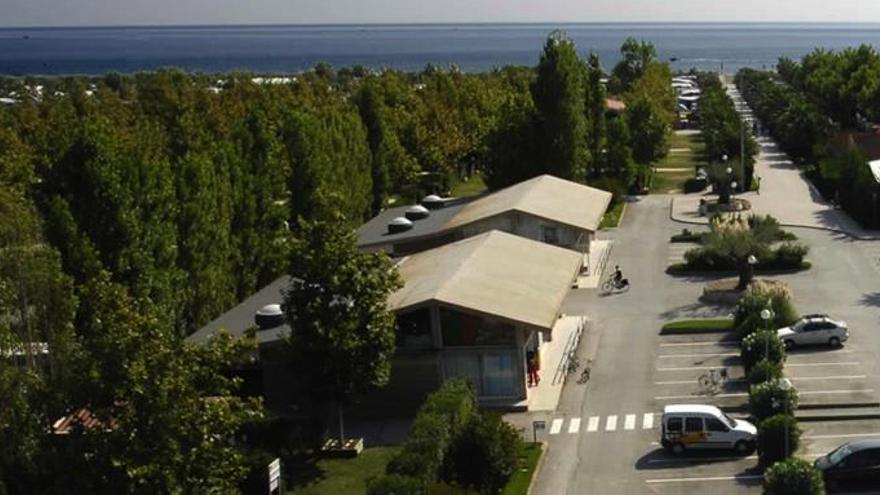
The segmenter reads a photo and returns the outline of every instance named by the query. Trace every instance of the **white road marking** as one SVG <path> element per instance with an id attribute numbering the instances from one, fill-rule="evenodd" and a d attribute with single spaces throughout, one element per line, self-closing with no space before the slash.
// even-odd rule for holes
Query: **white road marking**
<path id="1" fill-rule="evenodd" d="M 705 370 L 720 369 L 725 367 L 724 366 L 717 366 L 698 366 L 678 367 L 656 368 L 657 371 L 680 371 L 701 370 Z"/>
<path id="2" fill-rule="evenodd" d="M 645 429 L 649 429 L 653 428 L 653 422 L 654 414 L 652 413 L 645 413 L 643 416 L 642 428 Z"/>
<path id="3" fill-rule="evenodd" d="M 797 348 L 788 353 L 788 357 L 792 358 L 796 358 L 802 356 L 806 357 L 812 355 L 812 353 L 804 352 L 798 352 Z M 855 351 L 851 349 L 838 349 L 833 351 L 835 355 L 840 354 L 850 354 Z"/>
<path id="4" fill-rule="evenodd" d="M 785 366 L 788 367 L 802 367 L 825 366 L 856 366 L 860 364 L 859 362 L 821 362 L 819 363 L 786 363 Z"/>
<path id="5" fill-rule="evenodd" d="M 809 391 L 798 391 L 798 394 L 802 396 L 805 395 L 830 394 L 842 394 L 862 392 L 867 393 L 872 393 L 875 391 L 872 389 L 862 389 L 858 390 L 831 390 Z"/>
<path id="6" fill-rule="evenodd" d="M 734 476 L 708 477 L 694 478 L 673 478 L 653 479 L 645 480 L 645 483 L 650 484 L 675 483 L 692 482 L 723 481 L 744 481 L 759 480 L 763 479 L 763 475 L 736 475 Z"/>
<path id="7" fill-rule="evenodd" d="M 793 381 L 799 381 L 822 380 L 850 380 L 865 379 L 867 375 L 841 375 L 837 376 L 829 376 L 807 377 L 798 377 L 788 376 L 789 379 Z"/>
<path id="8" fill-rule="evenodd" d="M 612 431 L 616 430 L 617 424 L 617 415 L 610 415 L 606 418 L 605 431 Z"/>
<path id="9" fill-rule="evenodd" d="M 674 400 L 691 399 L 720 398 L 747 397 L 748 393 L 742 392 L 744 393 L 737 393 L 717 394 L 709 396 L 692 394 L 688 395 L 660 396 L 654 397 L 654 400 Z M 874 389 L 860 389 L 858 390 L 830 390 L 808 391 L 798 391 L 799 396 L 810 395 L 829 394 L 833 395 L 855 393 L 860 392 L 869 393 L 873 393 Z"/>
<path id="10" fill-rule="evenodd" d="M 693 379 L 689 380 L 664 381 L 654 382 L 655 385 L 673 385 L 688 384 L 692 384 L 697 383 L 697 379 Z M 737 378 L 735 379 L 729 379 L 725 381 L 735 383 L 739 382 L 743 382 L 747 381 L 743 378 Z"/>
<path id="11" fill-rule="evenodd" d="M 634 414 L 627 414 L 625 418 L 624 425 L 624 430 L 633 430 L 635 429 L 636 419 L 636 415 Z"/>
<path id="12" fill-rule="evenodd" d="M 696 358 L 719 357 L 726 357 L 739 356 L 741 353 L 698 353 L 694 354 L 677 354 L 663 355 L 657 357 L 659 358 Z"/>
<path id="13" fill-rule="evenodd" d="M 580 428 L 581 418 L 572 418 L 569 424 L 568 433 L 571 434 L 578 433 Z"/>
<path id="14" fill-rule="evenodd" d="M 740 344 L 731 342 L 721 342 L 705 341 L 703 342 L 696 342 L 676 343 L 672 343 L 660 344 L 659 347 L 686 347 L 709 346 L 736 347 L 738 347 L 741 345 Z"/>
<path id="15" fill-rule="evenodd" d="M 600 418 L 599 416 L 593 416 L 589 418 L 587 429 L 588 432 L 595 432 L 598 430 Z"/>
<path id="16" fill-rule="evenodd" d="M 550 435 L 554 435 L 558 434 L 561 430 L 563 423 L 563 419 L 559 418 L 555 418 L 551 424 L 551 428 L 549 432 Z"/>
<path id="17" fill-rule="evenodd" d="M 801 438 L 808 439 L 826 439 L 845 438 L 849 438 L 866 437 L 873 438 L 880 437 L 880 432 L 873 432 L 869 433 L 863 433 L 841 434 L 810 435 L 806 435 Z"/>
<path id="18" fill-rule="evenodd" d="M 699 462 L 714 462 L 732 460 L 730 461 L 747 460 L 754 460 L 758 459 L 758 455 L 746 456 L 748 457 L 734 456 L 706 457 L 679 457 L 659 459 L 651 459 L 646 462 L 653 464 L 668 463 Z"/>

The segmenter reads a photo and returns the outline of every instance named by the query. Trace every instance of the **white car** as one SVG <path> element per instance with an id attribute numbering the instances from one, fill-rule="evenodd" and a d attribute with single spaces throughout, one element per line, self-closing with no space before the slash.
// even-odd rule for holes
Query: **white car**
<path id="1" fill-rule="evenodd" d="M 778 337 L 782 340 L 787 349 L 803 345 L 829 345 L 833 347 L 839 346 L 848 339 L 848 328 L 846 322 L 832 319 L 827 314 L 806 315 L 792 325 L 777 330 Z"/>

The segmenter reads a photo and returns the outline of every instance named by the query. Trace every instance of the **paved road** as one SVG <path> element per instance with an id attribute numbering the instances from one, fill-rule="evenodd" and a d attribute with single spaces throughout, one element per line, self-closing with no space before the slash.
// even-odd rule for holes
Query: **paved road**
<path id="1" fill-rule="evenodd" d="M 728 308 L 706 306 L 698 302 L 703 279 L 670 277 L 663 272 L 669 260 L 679 255 L 667 239 L 682 226 L 669 220 L 669 196 L 649 196 L 629 205 L 623 226 L 612 234 L 615 243 L 608 265 L 620 264 L 633 286 L 628 293 L 604 296 L 593 290 L 574 290 L 567 302 L 567 314 L 588 314 L 594 321 L 585 349 L 596 349 L 591 380 L 584 386 L 571 381 L 566 385 L 558 411 L 548 417 L 548 430 L 544 436 L 549 445 L 546 460 L 537 478 L 534 493 L 543 495 L 609 493 L 759 493 L 760 477 L 752 468 L 756 461 L 714 454 L 708 459 L 671 459 L 657 447 L 659 413 L 667 403 L 704 401 L 693 397 L 695 379 L 702 369 L 735 362 L 735 349 L 704 336 L 697 339 L 658 335 L 661 324 L 671 319 L 728 313 Z M 787 282 L 792 288 L 798 308 L 803 312 L 825 311 L 848 320 L 853 338 L 842 351 L 800 351 L 791 356 L 787 372 L 805 394 L 802 400 L 833 401 L 846 397 L 872 398 L 880 388 L 878 369 L 880 298 L 880 242 L 858 241 L 829 232 L 806 229 L 792 229 L 811 249 L 812 271 L 776 277 Z M 880 435 L 880 421 L 837 423 L 809 423 L 803 456 L 812 458 L 856 436 Z M 740 401 L 745 390 L 734 384 L 719 397 L 706 402 Z"/>

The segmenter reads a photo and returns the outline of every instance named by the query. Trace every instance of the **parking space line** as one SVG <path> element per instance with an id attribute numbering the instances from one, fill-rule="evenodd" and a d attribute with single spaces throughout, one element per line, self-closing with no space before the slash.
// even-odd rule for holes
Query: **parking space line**
<path id="1" fill-rule="evenodd" d="M 858 389 L 856 390 L 831 390 L 809 391 L 798 391 L 799 396 L 806 395 L 829 394 L 842 394 L 862 392 L 867 393 L 872 393 L 875 391 L 872 389 Z"/>
<path id="2" fill-rule="evenodd" d="M 636 419 L 636 415 L 634 414 L 627 414 L 625 418 L 624 425 L 624 430 L 633 430 L 635 429 Z"/>
<path id="3" fill-rule="evenodd" d="M 679 371 L 702 370 L 708 370 L 724 368 L 726 367 L 722 365 L 716 366 L 696 366 L 680 367 L 676 367 L 656 368 L 657 371 Z"/>
<path id="4" fill-rule="evenodd" d="M 809 363 L 786 363 L 784 367 L 804 367 L 827 366 L 856 366 L 860 364 L 860 362 L 852 362 L 831 362 Z"/>
<path id="5" fill-rule="evenodd" d="M 617 415 L 611 415 L 606 418 L 605 432 L 606 431 L 615 431 L 617 426 Z"/>
<path id="6" fill-rule="evenodd" d="M 654 414 L 652 413 L 644 413 L 643 417 L 642 428 L 645 429 L 652 429 L 653 427 L 653 422 Z"/>
<path id="7" fill-rule="evenodd" d="M 744 481 L 759 480 L 763 479 L 763 475 L 735 475 L 731 476 L 710 477 L 692 478 L 666 478 L 645 480 L 645 483 L 650 484 L 675 483 L 690 482 L 726 481 Z"/>
<path id="8" fill-rule="evenodd" d="M 662 348 L 667 347 L 691 347 L 706 346 L 710 346 L 714 345 L 724 347 L 739 347 L 741 344 L 730 342 L 719 342 L 705 341 L 703 342 L 695 342 L 675 343 L 671 343 L 661 344 L 658 346 Z"/>
<path id="9" fill-rule="evenodd" d="M 793 381 L 799 381 L 822 380 L 850 380 L 865 379 L 868 377 L 865 375 L 840 375 L 838 376 L 829 376 L 807 377 L 798 377 L 788 376 L 789 379 Z"/>
<path id="10" fill-rule="evenodd" d="M 580 428 L 581 419 L 579 418 L 573 418 L 570 422 L 568 430 L 568 433 L 571 434 L 578 433 Z"/>
<path id="11" fill-rule="evenodd" d="M 549 432 L 550 435 L 554 435 L 558 434 L 561 430 L 563 423 L 563 419 L 559 418 L 555 418 L 551 424 L 551 428 Z"/>
<path id="12" fill-rule="evenodd" d="M 868 437 L 873 438 L 880 437 L 880 432 L 873 432 L 869 433 L 862 433 L 840 434 L 811 435 L 805 435 L 801 438 L 814 440 L 819 439 L 824 439 L 847 438 Z"/>
<path id="13" fill-rule="evenodd" d="M 654 400 L 669 400 L 692 399 L 717 398 L 747 397 L 749 393 L 730 393 L 726 394 L 717 394 L 709 396 L 705 395 L 700 395 L 694 394 L 686 395 L 664 396 L 660 396 L 654 397 Z"/>
<path id="14" fill-rule="evenodd" d="M 694 354 L 679 354 L 661 355 L 657 358 L 694 358 L 717 357 L 724 357 L 739 356 L 741 353 L 698 353 Z"/>
<path id="15" fill-rule="evenodd" d="M 690 380 L 663 381 L 658 382 L 654 382 L 655 385 L 674 385 L 691 384 L 698 383 L 698 379 L 692 379 Z M 744 382 L 747 380 L 741 378 L 737 378 L 735 379 L 728 379 L 727 382 L 731 383 Z"/>
<path id="16" fill-rule="evenodd" d="M 587 429 L 588 432 L 595 432 L 598 430 L 600 417 L 598 416 L 593 416 L 589 418 Z"/>

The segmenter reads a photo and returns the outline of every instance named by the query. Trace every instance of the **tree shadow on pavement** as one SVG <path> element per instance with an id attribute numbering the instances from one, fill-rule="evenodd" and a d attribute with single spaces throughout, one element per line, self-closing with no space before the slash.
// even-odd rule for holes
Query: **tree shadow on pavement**
<path id="1" fill-rule="evenodd" d="M 869 306 L 880 307 L 880 292 L 876 292 L 872 293 L 864 294 L 860 300 L 860 304 L 864 306 Z"/>

